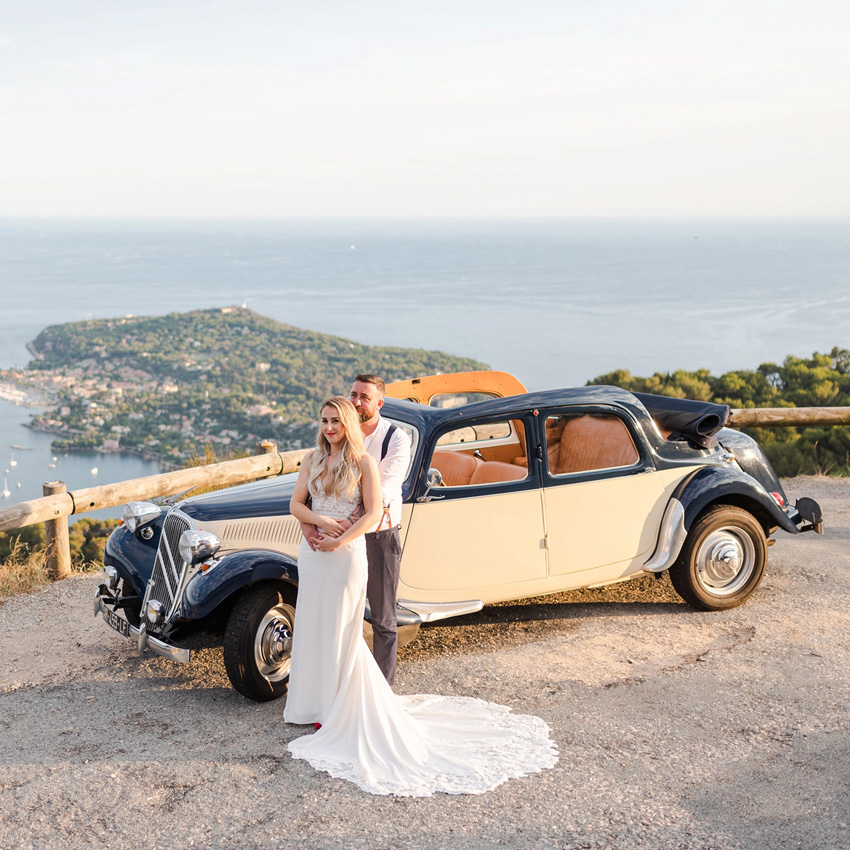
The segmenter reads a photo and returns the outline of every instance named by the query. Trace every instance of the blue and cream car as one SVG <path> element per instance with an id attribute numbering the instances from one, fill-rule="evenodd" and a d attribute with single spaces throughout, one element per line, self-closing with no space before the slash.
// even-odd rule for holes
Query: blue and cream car
<path id="1" fill-rule="evenodd" d="M 730 408 L 706 403 L 635 394 L 616 387 L 598 386 L 527 393 L 517 380 L 503 373 L 463 373 L 390 384 L 382 413 L 406 433 L 411 442 L 411 464 L 405 481 L 398 619 L 402 643 L 413 638 L 422 623 L 476 611 L 486 604 L 600 585 L 667 570 L 678 595 L 695 608 L 718 611 L 740 605 L 756 590 L 764 574 L 770 536 L 775 532 L 823 531 L 820 507 L 808 498 L 791 505 L 767 459 L 753 439 L 726 426 Z M 168 508 L 140 501 L 126 506 L 124 524 L 111 535 L 105 552 L 106 580 L 97 591 L 94 609 L 118 632 L 167 657 L 187 663 L 191 654 L 179 641 L 197 629 L 223 633 L 224 664 L 235 690 L 255 700 L 273 699 L 285 692 L 297 612 L 299 523 L 288 513 L 295 474 L 187 498 Z"/>

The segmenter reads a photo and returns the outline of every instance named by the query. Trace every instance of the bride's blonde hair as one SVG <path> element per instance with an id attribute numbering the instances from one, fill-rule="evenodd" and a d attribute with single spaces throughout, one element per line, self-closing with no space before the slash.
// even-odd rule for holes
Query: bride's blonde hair
<path id="1" fill-rule="evenodd" d="M 348 399 L 339 396 L 330 398 L 321 405 L 320 412 L 329 406 L 336 411 L 345 430 L 345 438 L 338 461 L 329 472 L 327 484 L 324 489 L 327 495 L 346 496 L 351 501 L 361 476 L 360 461 L 365 452 L 364 440 L 357 411 L 354 406 Z M 327 468 L 331 447 L 322 430 L 320 421 L 317 437 L 318 450 L 313 453 L 309 486 L 310 492 L 315 495 L 318 491 L 319 481 Z"/>

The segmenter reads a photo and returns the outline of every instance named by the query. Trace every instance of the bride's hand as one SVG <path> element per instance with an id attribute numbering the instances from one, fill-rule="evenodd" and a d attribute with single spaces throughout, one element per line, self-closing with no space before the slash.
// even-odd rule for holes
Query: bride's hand
<path id="1" fill-rule="evenodd" d="M 323 516 L 321 521 L 318 525 L 320 531 L 327 537 L 337 537 L 345 531 L 345 527 L 338 521 L 330 517 Z"/>
<path id="2" fill-rule="evenodd" d="M 334 551 L 340 547 L 339 539 L 322 534 L 321 534 L 314 544 L 316 550 L 325 553 Z"/>

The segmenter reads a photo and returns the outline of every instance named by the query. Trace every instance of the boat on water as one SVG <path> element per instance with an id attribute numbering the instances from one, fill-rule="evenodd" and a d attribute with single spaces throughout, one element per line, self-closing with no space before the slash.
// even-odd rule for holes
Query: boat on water
<path id="1" fill-rule="evenodd" d="M 4 479 L 4 488 L 2 492 L 2 494 L 4 498 L 8 498 L 11 494 L 11 492 L 8 487 L 7 481 L 8 480 Z"/>

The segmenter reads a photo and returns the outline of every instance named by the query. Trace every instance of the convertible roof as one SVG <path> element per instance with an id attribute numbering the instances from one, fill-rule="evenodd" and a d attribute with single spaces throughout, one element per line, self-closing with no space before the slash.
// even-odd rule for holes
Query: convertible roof
<path id="1" fill-rule="evenodd" d="M 731 409 L 728 405 L 640 393 L 634 393 L 635 397 L 641 402 L 660 427 L 671 432 L 668 440 L 685 440 L 703 448 L 712 448 L 718 444 L 715 434 L 728 424 L 731 414 Z"/>

